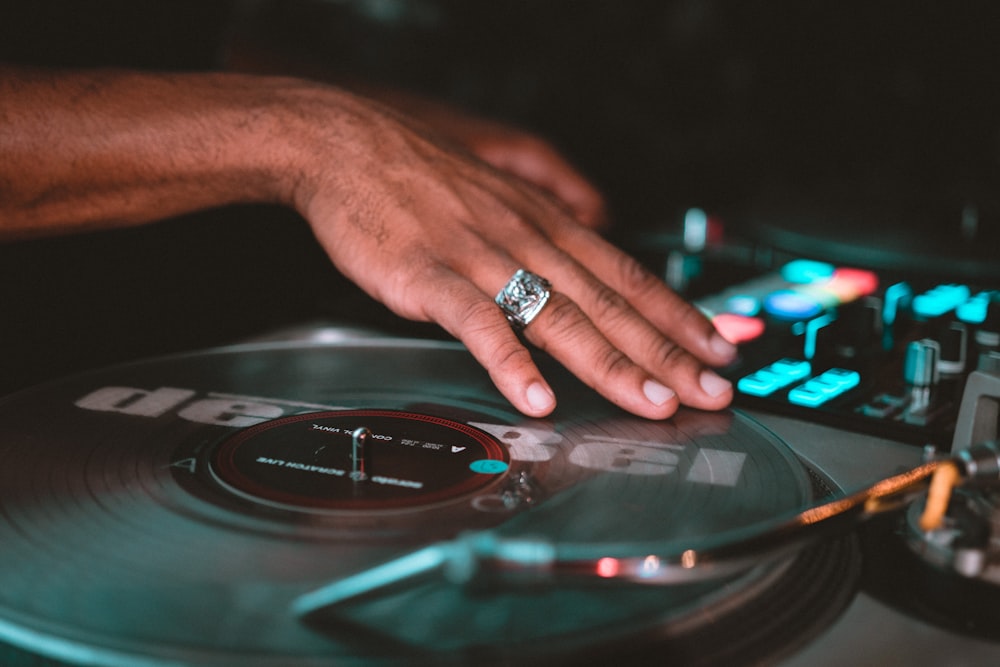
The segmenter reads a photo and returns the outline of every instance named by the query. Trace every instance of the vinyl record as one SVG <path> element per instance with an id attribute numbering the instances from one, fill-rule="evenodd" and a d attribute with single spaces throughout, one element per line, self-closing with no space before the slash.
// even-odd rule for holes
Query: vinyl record
<path id="1" fill-rule="evenodd" d="M 433 546 L 480 535 L 510 545 L 522 540 L 556 549 L 581 545 L 611 558 L 640 556 L 645 546 L 680 551 L 752 535 L 771 519 L 807 505 L 815 494 L 811 476 L 783 443 L 741 413 L 684 411 L 661 423 L 627 416 L 554 367 L 544 367 L 559 392 L 560 408 L 549 420 L 529 420 L 512 410 L 461 346 L 434 342 L 383 340 L 329 345 L 273 344 L 227 348 L 121 366 L 78 376 L 13 395 L 0 402 L 0 640 L 32 653 L 72 664 L 133 665 L 373 665 L 421 662 L 496 664 L 553 661 L 609 645 L 665 646 L 682 636 L 699 634 L 734 612 L 825 578 L 793 571 L 816 566 L 813 554 L 788 558 L 710 580 L 651 586 L 603 581 L 599 571 L 566 583 L 471 577 L 466 582 L 434 572 L 306 617 L 295 605 L 311 593 Z M 797 594 L 805 605 L 815 596 L 833 610 L 850 596 L 853 562 L 839 545 L 823 549 L 839 555 L 818 565 L 836 583 L 815 595 Z M 782 600 L 780 613 L 801 616 L 798 606 Z"/>

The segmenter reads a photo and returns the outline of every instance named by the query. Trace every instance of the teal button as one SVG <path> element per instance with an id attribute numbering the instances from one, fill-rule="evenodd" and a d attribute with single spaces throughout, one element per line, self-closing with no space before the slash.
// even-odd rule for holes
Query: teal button
<path id="1" fill-rule="evenodd" d="M 811 365 L 808 361 L 789 358 L 783 358 L 771 364 L 768 369 L 775 373 L 789 378 L 793 381 L 807 377 L 811 372 Z"/>
<path id="2" fill-rule="evenodd" d="M 480 459 L 470 463 L 469 468 L 474 472 L 480 474 L 499 474 L 507 471 L 509 465 L 503 461 L 491 459 Z"/>
<path id="3" fill-rule="evenodd" d="M 913 298 L 912 307 L 915 315 L 924 318 L 934 318 L 945 314 L 968 300 L 971 292 L 967 286 L 955 284 L 938 285 L 938 286 Z"/>
<path id="4" fill-rule="evenodd" d="M 831 394 L 823 392 L 809 386 L 810 382 L 806 384 L 792 389 L 788 395 L 788 399 L 791 403 L 807 407 L 817 407 L 832 398 Z"/>
<path id="5" fill-rule="evenodd" d="M 740 379 L 737 384 L 737 389 L 746 394 L 757 396 L 767 396 L 786 384 L 781 377 L 766 370 L 762 369 Z"/>
<path id="6" fill-rule="evenodd" d="M 789 358 L 783 358 L 740 379 L 737 384 L 737 389 L 746 394 L 758 396 L 766 396 L 797 381 L 809 375 L 811 371 L 811 367 L 808 361 L 797 360 Z"/>
<path id="7" fill-rule="evenodd" d="M 845 391 L 856 386 L 860 383 L 860 374 L 853 370 L 838 368 L 833 368 L 826 371 L 819 377 L 825 381 L 840 387 Z"/>
<path id="8" fill-rule="evenodd" d="M 985 320 L 987 316 L 989 304 L 994 297 L 992 292 L 981 292 L 956 307 L 956 318 L 960 321 L 969 324 L 982 324 Z"/>
<path id="9" fill-rule="evenodd" d="M 835 267 L 831 264 L 817 261 L 802 259 L 791 261 L 781 268 L 781 276 L 788 282 L 798 284 L 807 284 L 829 280 L 834 275 Z"/>
<path id="10" fill-rule="evenodd" d="M 834 398 L 843 394 L 860 383 L 860 375 L 855 371 L 849 369 L 833 368 L 791 390 L 788 395 L 789 402 L 806 407 L 816 407 Z"/>
<path id="11" fill-rule="evenodd" d="M 841 386 L 835 382 L 831 382 L 823 377 L 817 377 L 808 381 L 805 386 L 811 391 L 817 392 L 826 395 L 833 396 L 839 394 L 842 390 Z"/>

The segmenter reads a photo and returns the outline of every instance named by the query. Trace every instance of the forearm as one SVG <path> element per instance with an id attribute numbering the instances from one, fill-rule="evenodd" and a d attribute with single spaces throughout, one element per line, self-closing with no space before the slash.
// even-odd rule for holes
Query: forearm
<path id="1" fill-rule="evenodd" d="M 225 74 L 143 74 L 114 71 L 68 73 L 0 68 L 0 237 L 22 236 L 47 232 L 134 224 L 204 208 L 239 202 L 273 202 L 294 205 L 295 185 L 300 179 L 294 119 L 284 112 L 283 99 L 302 95 L 303 84 L 294 80 Z"/>

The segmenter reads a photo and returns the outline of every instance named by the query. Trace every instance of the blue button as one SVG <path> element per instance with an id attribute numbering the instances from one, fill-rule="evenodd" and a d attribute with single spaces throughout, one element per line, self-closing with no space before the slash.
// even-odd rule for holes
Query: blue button
<path id="1" fill-rule="evenodd" d="M 956 308 L 956 316 L 959 321 L 969 324 L 982 324 L 985 320 L 987 315 L 989 303 L 993 297 L 994 292 L 980 292 Z"/>
<path id="2" fill-rule="evenodd" d="M 809 296 L 794 290 L 778 290 L 765 297 L 764 307 L 767 312 L 777 318 L 788 320 L 802 320 L 814 317 L 824 310 L 819 302 Z"/>
<path id="3" fill-rule="evenodd" d="M 803 259 L 799 259 L 788 263 L 781 270 L 781 274 L 784 279 L 790 283 L 805 284 L 823 281 L 830 279 L 835 271 L 835 267 L 827 263 Z"/>
<path id="4" fill-rule="evenodd" d="M 740 379 L 737 384 L 738 390 L 749 395 L 762 396 L 766 396 L 772 393 L 786 384 L 782 377 L 763 369 L 762 369 Z"/>
<path id="5" fill-rule="evenodd" d="M 968 300 L 971 291 L 966 285 L 948 284 L 938 286 L 913 298 L 912 305 L 915 316 L 926 318 L 932 318 L 941 316 Z"/>
<path id="6" fill-rule="evenodd" d="M 808 377 L 811 372 L 811 365 L 808 361 L 789 358 L 783 358 L 771 364 L 768 369 L 777 374 L 791 378 L 792 381 Z"/>
<path id="7" fill-rule="evenodd" d="M 809 383 L 794 388 L 789 392 L 788 397 L 789 402 L 807 407 L 817 407 L 832 398 L 830 394 L 808 387 Z"/>
<path id="8" fill-rule="evenodd" d="M 804 387 L 811 391 L 827 395 L 831 397 L 841 393 L 842 389 L 840 385 L 821 376 L 812 379 L 805 383 Z"/>
<path id="9" fill-rule="evenodd" d="M 740 379 L 737 384 L 737 389 L 747 394 L 758 396 L 766 396 L 809 375 L 811 371 L 810 362 L 787 358 L 779 360 Z"/>
<path id="10" fill-rule="evenodd" d="M 852 370 L 839 368 L 832 368 L 824 372 L 820 377 L 825 381 L 842 388 L 842 392 L 854 387 L 860 383 L 860 376 L 858 372 Z"/>
<path id="11" fill-rule="evenodd" d="M 855 371 L 848 369 L 832 368 L 791 390 L 788 395 L 789 402 L 808 407 L 816 407 L 834 398 L 843 394 L 860 383 L 860 375 Z"/>

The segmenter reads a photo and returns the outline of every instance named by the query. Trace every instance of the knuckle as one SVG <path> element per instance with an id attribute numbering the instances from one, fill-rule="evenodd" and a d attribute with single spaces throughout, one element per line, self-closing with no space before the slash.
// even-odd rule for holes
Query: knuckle
<path id="1" fill-rule="evenodd" d="M 522 368 L 532 363 L 530 353 L 520 342 L 515 339 L 510 339 L 497 345 L 492 348 L 487 362 L 488 367 L 495 370 L 503 369 L 507 371 Z"/>
<path id="2" fill-rule="evenodd" d="M 463 329 L 473 335 L 495 329 L 499 326 L 502 318 L 503 326 L 507 326 L 506 321 L 496 304 L 492 301 L 482 300 L 469 305 L 462 317 Z"/>
<path id="3" fill-rule="evenodd" d="M 636 259 L 623 253 L 618 259 L 617 270 L 620 282 L 628 293 L 641 294 L 649 292 L 661 286 L 659 279 Z"/>
<path id="4" fill-rule="evenodd" d="M 601 285 L 596 288 L 593 298 L 593 320 L 605 326 L 612 326 L 632 311 L 626 299 L 620 293 L 605 285 Z"/>
<path id="5" fill-rule="evenodd" d="M 676 366 L 682 362 L 686 356 L 685 351 L 675 343 L 668 339 L 662 339 L 652 352 L 652 356 L 653 364 L 658 368 L 671 368 Z"/>
<path id="6" fill-rule="evenodd" d="M 497 304 L 490 300 L 482 299 L 468 305 L 465 311 L 464 317 L 467 322 L 491 322 L 496 320 L 496 316 L 500 314 Z"/>
<path id="7" fill-rule="evenodd" d="M 629 370 L 635 366 L 631 359 L 618 349 L 608 345 L 604 350 L 597 355 L 594 366 L 596 372 L 599 377 L 608 378 L 616 376 Z"/>
<path id="8" fill-rule="evenodd" d="M 553 293 L 543 312 L 546 317 L 547 327 L 566 331 L 570 331 L 584 324 L 585 317 L 582 312 L 572 300 L 558 293 Z"/>

